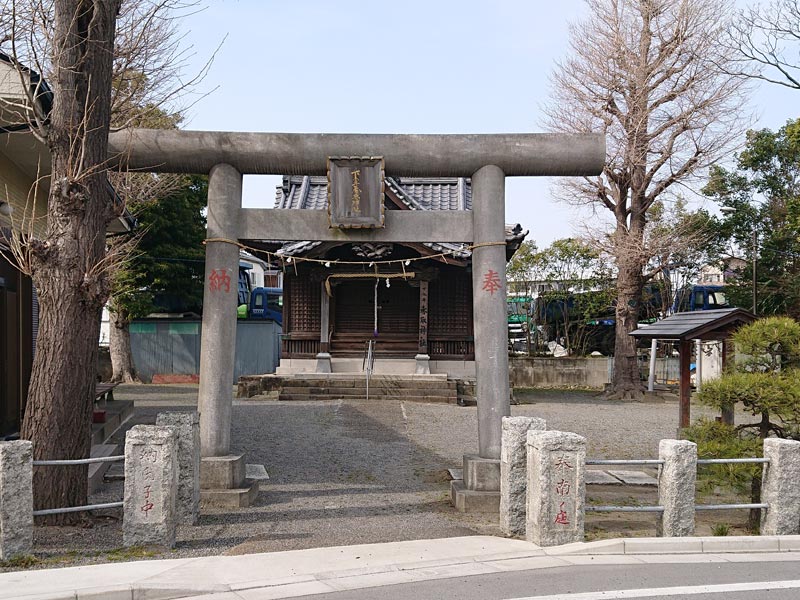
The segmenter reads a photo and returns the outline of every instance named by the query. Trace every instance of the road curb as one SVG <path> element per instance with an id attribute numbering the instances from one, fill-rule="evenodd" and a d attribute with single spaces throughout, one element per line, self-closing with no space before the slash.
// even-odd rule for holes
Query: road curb
<path id="1" fill-rule="evenodd" d="M 590 542 L 579 542 L 543 549 L 545 554 L 551 556 L 592 555 L 676 554 L 783 552 L 800 552 L 800 534 L 791 536 L 746 536 L 663 538 L 625 538 L 601 540 Z"/>
<path id="2" fill-rule="evenodd" d="M 489 536 L 464 537 L 325 548 L 235 556 L 221 556 L 165 561 L 146 561 L 0 574 L 0 599 L 29 600 L 229 600 L 241 598 L 236 592 L 258 593 L 259 598 L 284 598 L 458 577 L 589 564 L 608 564 L 658 562 L 661 555 L 665 562 L 694 562 L 692 556 L 705 555 L 705 561 L 727 562 L 742 559 L 745 554 L 752 560 L 800 560 L 800 536 L 751 536 L 679 538 L 622 538 L 544 548 L 519 540 Z M 253 573 L 270 573 L 262 578 L 253 577 Z M 46 591 L 58 584 L 64 586 L 59 590 Z M 11 597 L 2 591 L 14 591 Z"/>

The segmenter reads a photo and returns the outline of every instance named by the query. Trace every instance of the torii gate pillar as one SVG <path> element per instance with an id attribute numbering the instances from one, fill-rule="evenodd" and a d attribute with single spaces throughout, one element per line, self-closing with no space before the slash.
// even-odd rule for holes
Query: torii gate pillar
<path id="1" fill-rule="evenodd" d="M 233 507 L 248 506 L 258 493 L 258 482 L 245 480 L 245 456 L 230 454 L 232 399 L 232 387 L 235 357 L 239 259 L 238 237 L 242 194 L 242 175 L 235 167 L 221 162 L 210 169 L 208 192 L 207 235 L 200 359 L 200 383 L 198 397 L 198 407 L 200 416 L 201 460 L 201 501 L 204 505 Z"/>
<path id="2" fill-rule="evenodd" d="M 463 481 L 453 481 L 451 485 L 451 501 L 459 511 L 499 511 L 500 491 L 500 461 L 502 430 L 502 418 L 510 415 L 508 364 L 508 337 L 506 305 L 505 180 L 505 174 L 498 166 L 489 165 L 481 168 L 472 175 L 472 199 L 474 247 L 472 259 L 472 284 L 478 430 L 478 454 L 463 456 Z"/>
<path id="3" fill-rule="evenodd" d="M 473 314 L 475 345 L 476 379 L 476 396 L 482 400 L 478 405 L 478 443 L 480 459 L 500 460 L 502 429 L 502 417 L 510 415 L 508 364 L 508 326 L 496 326 L 507 322 L 506 305 L 506 256 L 504 196 L 505 192 L 505 176 L 502 170 L 495 166 L 486 166 L 477 171 L 472 177 L 474 245 L 472 267 Z"/>

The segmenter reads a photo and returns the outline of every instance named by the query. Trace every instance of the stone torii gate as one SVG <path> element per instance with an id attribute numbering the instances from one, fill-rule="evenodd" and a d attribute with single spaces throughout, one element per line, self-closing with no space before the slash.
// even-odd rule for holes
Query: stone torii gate
<path id="1" fill-rule="evenodd" d="M 235 346 L 238 246 L 220 240 L 246 239 L 392 242 L 403 243 L 442 241 L 473 244 L 473 308 L 478 426 L 478 456 L 465 456 L 462 509 L 482 508 L 499 498 L 499 467 L 502 417 L 510 415 L 507 344 L 505 264 L 505 176 L 587 176 L 601 173 L 605 158 L 605 141 L 602 135 L 520 134 L 414 135 L 244 133 L 133 129 L 109 135 L 109 154 L 125 168 L 149 171 L 209 174 L 207 236 L 206 256 L 199 399 L 202 462 L 201 475 L 206 501 L 246 506 L 254 491 L 244 483 L 244 457 L 230 455 L 231 412 Z M 242 174 L 325 175 L 329 156 L 384 157 L 386 173 L 401 176 L 472 177 L 472 211 L 386 211 L 384 229 L 331 229 L 326 212 L 241 208 Z"/>

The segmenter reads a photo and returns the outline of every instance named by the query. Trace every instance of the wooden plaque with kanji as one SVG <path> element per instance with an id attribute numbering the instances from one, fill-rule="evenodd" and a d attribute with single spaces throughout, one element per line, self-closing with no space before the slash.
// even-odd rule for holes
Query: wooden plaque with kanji
<path id="1" fill-rule="evenodd" d="M 329 157 L 328 162 L 328 208 L 331 227 L 348 228 L 384 228 L 384 161 L 382 157 Z"/>

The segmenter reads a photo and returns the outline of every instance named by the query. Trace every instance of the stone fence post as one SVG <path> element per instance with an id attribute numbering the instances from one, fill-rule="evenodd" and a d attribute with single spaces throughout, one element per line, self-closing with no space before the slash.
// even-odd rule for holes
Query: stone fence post
<path id="1" fill-rule="evenodd" d="M 501 475 L 500 486 L 500 527 L 504 534 L 511 536 L 524 536 L 526 528 L 527 452 L 527 431 L 532 430 L 546 430 L 546 420 L 533 417 L 518 416 L 516 417 L 502 417 L 501 457 L 500 462 Z"/>
<path id="2" fill-rule="evenodd" d="M 177 433 L 174 427 L 137 425 L 127 432 L 125 446 L 125 475 L 123 517 L 123 546 L 148 545 L 158 545 L 170 548 L 175 546 L 176 530 L 176 510 L 178 475 L 178 448 Z"/>
<path id="3" fill-rule="evenodd" d="M 33 540 L 32 442 L 27 441 L 0 442 L 0 560 L 8 560 L 18 556 L 32 554 Z"/>
<path id="4" fill-rule="evenodd" d="M 585 475 L 586 439 L 576 434 L 566 432 L 533 430 L 527 432 L 527 516 L 526 539 L 541 546 L 551 546 L 583 541 L 584 533 Z"/>
<path id="5" fill-rule="evenodd" d="M 763 456 L 771 461 L 763 465 L 761 501 L 769 504 L 769 508 L 762 511 L 761 528 L 761 535 L 794 535 L 800 533 L 800 442 L 786 439 L 768 438 L 763 442 Z"/>
<path id="6" fill-rule="evenodd" d="M 665 462 L 659 467 L 658 484 L 659 505 L 663 506 L 664 510 L 657 524 L 657 532 L 660 537 L 683 537 L 693 535 L 695 527 L 695 494 L 697 471 L 697 445 L 691 441 L 666 439 L 659 442 L 659 458 Z"/>
<path id="7" fill-rule="evenodd" d="M 177 433 L 178 459 L 177 519 L 179 523 L 193 525 L 197 524 L 199 517 L 200 493 L 200 443 L 199 416 L 197 412 L 166 412 L 158 414 L 156 422 L 157 426 L 170 426 L 175 428 Z"/>

